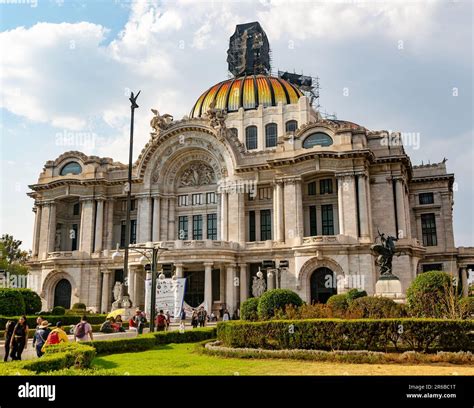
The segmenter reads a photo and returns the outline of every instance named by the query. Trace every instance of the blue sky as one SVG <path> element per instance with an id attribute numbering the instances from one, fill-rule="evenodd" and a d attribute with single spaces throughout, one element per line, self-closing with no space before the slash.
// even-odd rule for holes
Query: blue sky
<path id="1" fill-rule="evenodd" d="M 472 205 L 474 194 L 474 169 L 472 48 L 472 3 L 466 0 L 438 1 L 375 1 L 206 1 L 187 0 L 165 1 L 90 1 L 10 0 L 10 4 L 0 4 L 0 85 L 1 183 L 0 233 L 11 233 L 30 248 L 33 229 L 32 200 L 26 196 L 28 185 L 35 183 L 45 162 L 68 150 L 77 150 L 126 162 L 129 113 L 128 95 L 131 90 L 142 90 L 136 121 L 135 158 L 149 137 L 150 108 L 155 108 L 179 118 L 188 113 L 194 102 L 205 89 L 227 77 L 226 54 L 229 37 L 238 23 L 260 20 L 270 40 L 274 69 L 294 70 L 320 77 L 322 108 L 342 119 L 351 120 L 373 130 L 389 130 L 420 134 L 420 146 L 405 146 L 414 164 L 440 161 L 446 156 L 448 171 L 456 174 L 454 217 L 456 245 L 474 246 L 474 219 Z M 73 135 L 74 144 L 64 146 L 61 135 Z"/>

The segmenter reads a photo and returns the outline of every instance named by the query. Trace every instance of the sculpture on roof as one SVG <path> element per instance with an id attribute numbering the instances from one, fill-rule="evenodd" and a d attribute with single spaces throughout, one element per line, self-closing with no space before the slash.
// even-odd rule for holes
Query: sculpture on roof
<path id="1" fill-rule="evenodd" d="M 161 115 L 157 109 L 151 109 L 151 110 L 154 115 L 150 122 L 150 125 L 154 131 L 155 135 L 158 135 L 161 131 L 166 129 L 170 126 L 173 121 L 173 116 L 169 114 L 165 114 Z"/>
<path id="2" fill-rule="evenodd" d="M 227 116 L 227 111 L 224 109 L 220 109 L 216 108 L 216 102 L 214 99 L 210 104 L 208 109 L 206 112 L 206 116 L 210 122 L 210 126 L 216 130 L 220 136 L 224 136 L 226 131 L 226 127 L 225 120 Z"/>

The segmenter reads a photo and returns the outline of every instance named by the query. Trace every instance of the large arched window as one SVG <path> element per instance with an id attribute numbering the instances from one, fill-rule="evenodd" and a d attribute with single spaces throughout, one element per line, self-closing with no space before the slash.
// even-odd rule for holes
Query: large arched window
<path id="1" fill-rule="evenodd" d="M 257 127 L 252 125 L 253 126 L 248 126 L 246 129 L 246 146 L 247 150 L 257 149 Z"/>
<path id="2" fill-rule="evenodd" d="M 82 169 L 79 163 L 72 161 L 62 167 L 60 174 L 62 176 L 69 174 L 71 174 L 76 175 L 81 173 L 82 171 Z"/>
<path id="3" fill-rule="evenodd" d="M 275 147 L 277 144 L 277 124 L 275 123 L 270 123 L 265 126 L 265 143 L 267 148 L 270 147 Z"/>
<path id="4" fill-rule="evenodd" d="M 333 141 L 331 137 L 325 133 L 321 132 L 316 132 L 306 137 L 303 143 L 303 148 L 311 148 L 315 146 L 329 146 L 333 144 Z"/>
<path id="5" fill-rule="evenodd" d="M 285 126 L 285 130 L 287 133 L 294 132 L 297 130 L 298 126 L 298 122 L 295 120 L 290 120 L 286 122 Z"/>

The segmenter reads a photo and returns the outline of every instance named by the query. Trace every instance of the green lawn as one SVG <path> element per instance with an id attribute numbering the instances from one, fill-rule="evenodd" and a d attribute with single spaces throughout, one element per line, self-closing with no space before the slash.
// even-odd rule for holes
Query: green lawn
<path id="1" fill-rule="evenodd" d="M 149 351 L 134 353 L 117 354 L 96 358 L 93 363 L 94 368 L 113 369 L 119 375 L 273 375 L 474 375 L 474 367 L 444 364 L 421 365 L 395 364 L 353 364 L 291 360 L 265 359 L 254 360 L 231 358 L 223 358 L 198 354 L 195 350 L 195 344 L 172 344 L 161 346 Z"/>

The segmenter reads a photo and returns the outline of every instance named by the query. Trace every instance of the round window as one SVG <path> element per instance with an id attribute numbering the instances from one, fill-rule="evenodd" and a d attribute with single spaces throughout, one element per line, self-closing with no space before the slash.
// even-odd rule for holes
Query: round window
<path id="1" fill-rule="evenodd" d="M 311 148 L 315 146 L 329 146 L 333 144 L 333 140 L 330 136 L 325 133 L 319 132 L 310 135 L 306 137 L 303 143 L 303 148 Z"/>
<path id="2" fill-rule="evenodd" d="M 62 176 L 70 174 L 76 175 L 81 173 L 82 171 L 82 169 L 79 163 L 75 162 L 69 162 L 61 169 L 60 174 Z"/>

